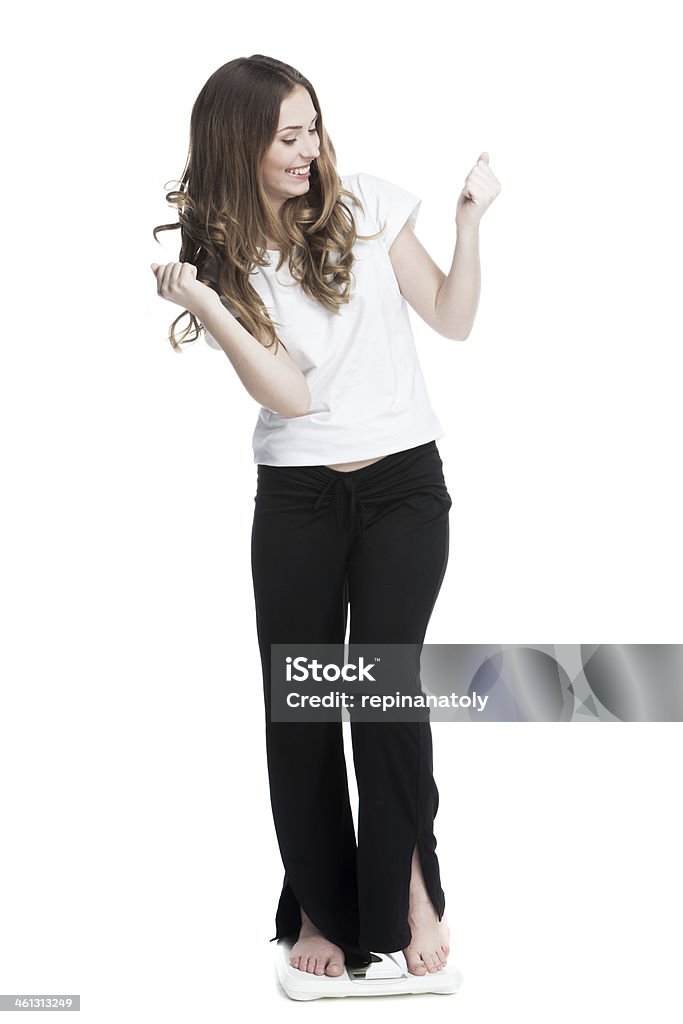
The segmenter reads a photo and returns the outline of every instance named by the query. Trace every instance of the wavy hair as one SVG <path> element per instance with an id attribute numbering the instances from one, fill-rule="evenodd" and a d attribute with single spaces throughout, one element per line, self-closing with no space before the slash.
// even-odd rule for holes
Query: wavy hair
<path id="1" fill-rule="evenodd" d="M 159 225 L 152 230 L 156 242 L 160 231 L 180 229 L 180 260 L 197 266 L 197 279 L 214 289 L 246 330 L 267 347 L 280 343 L 273 323 L 261 298 L 248 279 L 254 267 L 270 262 L 262 241 L 266 237 L 275 241 L 280 254 L 277 269 L 287 260 L 292 278 L 300 284 L 302 291 L 332 313 L 340 314 L 340 307 L 350 301 L 354 259 L 353 248 L 357 239 L 370 240 L 382 233 L 358 235 L 352 210 L 341 200 L 344 195 L 363 210 L 360 199 L 342 187 L 332 142 L 326 131 L 317 96 L 310 82 L 292 66 L 262 54 L 234 59 L 215 71 L 202 88 L 192 107 L 188 156 L 178 189 L 167 193 L 166 200 L 178 209 L 178 223 Z M 319 155 L 310 166 L 309 189 L 301 195 L 285 200 L 277 217 L 262 186 L 261 163 L 276 134 L 282 101 L 299 85 L 307 89 L 318 116 Z M 198 339 L 203 326 L 187 309 L 172 322 L 168 337 L 173 349 Z M 189 317 L 189 324 L 176 336 L 176 330 L 183 317 Z"/>

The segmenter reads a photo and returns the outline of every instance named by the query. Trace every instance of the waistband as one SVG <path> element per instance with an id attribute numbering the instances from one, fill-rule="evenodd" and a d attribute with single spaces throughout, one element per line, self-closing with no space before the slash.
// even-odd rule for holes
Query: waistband
<path id="1" fill-rule="evenodd" d="M 431 492 L 442 498 L 449 498 L 443 479 L 441 458 L 435 440 L 385 456 L 375 463 L 350 471 L 333 470 L 326 466 L 284 467 L 258 466 L 259 486 L 267 490 L 267 480 L 274 479 L 280 491 L 290 483 L 292 496 L 316 495 L 311 508 L 316 511 L 334 501 L 337 527 L 342 536 L 351 537 L 357 529 L 361 538 L 364 534 L 364 512 L 370 505 L 412 493 L 417 490 Z"/>

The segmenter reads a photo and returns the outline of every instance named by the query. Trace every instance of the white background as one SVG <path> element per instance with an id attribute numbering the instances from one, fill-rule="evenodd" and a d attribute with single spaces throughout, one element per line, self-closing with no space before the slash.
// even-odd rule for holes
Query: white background
<path id="1" fill-rule="evenodd" d="M 450 563 L 426 641 L 438 643 L 680 643 L 681 244 L 680 50 L 672 3 L 397 4 L 347 2 L 341 5 L 192 3 L 35 4 L 6 16 L 2 82 L 4 120 L 2 436 L 2 616 L 0 729 L 0 993 L 81 993 L 83 1021 L 221 1021 L 245 1006 L 298 1017 L 305 1011 L 277 990 L 270 946 L 282 874 L 268 803 L 260 671 L 248 555 L 256 471 L 249 445 L 258 410 L 224 356 L 202 343 L 175 355 L 165 333 L 180 309 L 158 298 L 149 262 L 178 258 L 172 244 L 156 245 L 151 228 L 177 219 L 163 197 L 185 165 L 191 105 L 210 73 L 234 57 L 264 53 L 294 64 L 315 85 L 342 174 L 363 170 L 393 180 L 424 198 L 416 233 L 445 272 L 453 255 L 455 206 L 465 177 L 484 149 L 503 189 L 481 224 L 482 294 L 474 330 L 464 344 L 443 339 L 410 313 L 432 403 L 447 433 L 438 443 L 452 498 Z M 681 839 L 679 829 L 680 725 L 469 726 L 435 725 L 435 773 L 442 797 L 436 827 L 455 963 L 466 977 L 458 996 L 319 1002 L 308 1012 L 467 1021 L 680 1020 Z"/>

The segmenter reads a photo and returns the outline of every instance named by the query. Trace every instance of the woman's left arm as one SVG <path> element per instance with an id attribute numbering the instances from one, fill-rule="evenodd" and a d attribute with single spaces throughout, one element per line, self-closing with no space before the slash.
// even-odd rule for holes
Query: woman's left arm
<path id="1" fill-rule="evenodd" d="M 442 336 L 455 340 L 465 340 L 470 334 L 478 306 L 480 289 L 479 228 L 480 219 L 501 190 L 501 185 L 488 165 L 488 153 L 483 152 L 468 175 L 457 203 L 456 216 L 457 239 L 451 267 L 448 275 L 444 274 L 415 236 L 410 224 L 406 223 L 392 245 L 390 256 L 402 294 L 424 321 Z"/>

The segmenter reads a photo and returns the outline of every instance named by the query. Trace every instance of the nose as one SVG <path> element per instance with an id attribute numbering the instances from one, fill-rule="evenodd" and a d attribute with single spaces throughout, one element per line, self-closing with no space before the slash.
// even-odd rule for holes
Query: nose
<path id="1" fill-rule="evenodd" d="M 319 149 L 317 146 L 311 145 L 311 147 L 304 147 L 300 152 L 302 162 L 306 163 L 311 162 L 319 156 Z"/>

